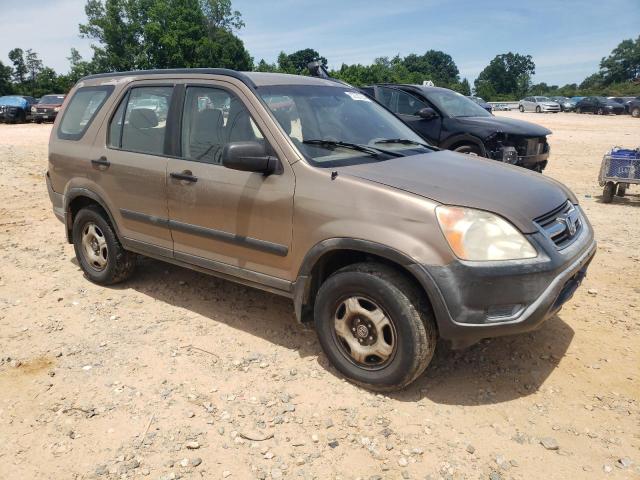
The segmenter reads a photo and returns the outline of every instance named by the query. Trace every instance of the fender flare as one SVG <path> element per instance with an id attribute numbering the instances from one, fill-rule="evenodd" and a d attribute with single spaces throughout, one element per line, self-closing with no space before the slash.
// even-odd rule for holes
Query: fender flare
<path id="1" fill-rule="evenodd" d="M 425 268 L 407 255 L 395 249 L 379 243 L 363 239 L 349 238 L 330 238 L 322 241 L 313 246 L 306 254 L 301 264 L 297 278 L 292 287 L 292 294 L 296 318 L 300 322 L 306 321 L 304 307 L 308 304 L 312 282 L 311 273 L 322 256 L 332 251 L 345 250 L 353 250 L 378 256 L 397 264 L 405 270 L 407 274 L 416 279 L 427 296 L 433 307 L 437 322 L 445 302 L 434 280 Z"/>
<path id="2" fill-rule="evenodd" d="M 444 149 L 450 149 L 451 146 L 460 143 L 470 143 L 478 147 L 483 157 L 487 157 L 487 152 L 483 142 L 480 138 L 476 136 L 471 134 L 466 133 L 464 134 L 456 135 L 449 138 L 441 143 L 440 147 Z"/>
<path id="3" fill-rule="evenodd" d="M 91 190 L 83 187 L 71 187 L 64 195 L 64 209 L 66 233 L 68 242 L 72 244 L 72 230 L 73 226 L 69 208 L 70 204 L 78 197 L 86 197 L 94 201 L 107 213 L 110 222 L 116 231 L 116 235 L 120 238 L 120 235 L 117 223 L 116 223 L 112 214 L 107 206 L 106 202 L 97 194 Z"/>

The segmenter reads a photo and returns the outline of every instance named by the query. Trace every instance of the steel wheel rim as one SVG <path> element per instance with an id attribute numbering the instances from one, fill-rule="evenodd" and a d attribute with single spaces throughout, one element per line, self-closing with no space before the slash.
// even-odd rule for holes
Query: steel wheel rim
<path id="1" fill-rule="evenodd" d="M 358 367 L 370 370 L 378 370 L 387 366 L 394 359 L 397 349 L 397 334 L 395 325 L 392 320 L 376 302 L 362 295 L 354 295 L 341 299 L 336 305 L 333 316 L 334 324 L 333 333 L 334 339 L 342 355 L 350 362 Z"/>
<path id="2" fill-rule="evenodd" d="M 101 229 L 94 222 L 87 222 L 82 229 L 82 248 L 81 250 L 87 264 L 93 269 L 97 271 L 102 271 L 106 268 L 108 261 L 108 248 L 105 236 Z"/>

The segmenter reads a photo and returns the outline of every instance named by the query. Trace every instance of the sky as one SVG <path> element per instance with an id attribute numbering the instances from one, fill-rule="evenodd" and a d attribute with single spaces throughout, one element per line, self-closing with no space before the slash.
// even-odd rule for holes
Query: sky
<path id="1" fill-rule="evenodd" d="M 531 55 L 536 65 L 534 81 L 552 84 L 579 83 L 587 76 L 597 71 L 600 59 L 610 53 L 621 40 L 640 36 L 640 0 L 399 0 L 393 3 L 386 0 L 279 0 L 268 2 L 252 0 L 233 0 L 233 6 L 242 13 L 246 26 L 237 33 L 256 62 L 263 58 L 270 63 L 275 61 L 280 51 L 291 52 L 304 48 L 313 48 L 328 59 L 330 67 L 338 68 L 343 63 L 371 64 L 376 57 L 423 53 L 430 49 L 441 50 L 453 56 L 462 76 L 472 82 L 495 55 L 510 51 Z M 79 38 L 78 24 L 85 21 L 84 0 L 0 0 L 0 61 L 9 65 L 8 51 L 15 47 L 35 49 L 46 65 L 65 73 L 69 67 L 67 58 L 71 47 L 76 47 L 85 58 L 91 58 L 91 40 Z"/>

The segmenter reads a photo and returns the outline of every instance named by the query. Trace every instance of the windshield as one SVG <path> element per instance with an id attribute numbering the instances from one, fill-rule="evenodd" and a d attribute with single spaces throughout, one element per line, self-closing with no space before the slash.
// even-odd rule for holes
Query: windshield
<path id="1" fill-rule="evenodd" d="M 453 91 L 444 89 L 435 89 L 424 93 L 427 99 L 431 102 L 440 110 L 449 117 L 466 117 L 493 116 L 488 112 L 474 101 L 468 98 L 463 95 Z"/>
<path id="2" fill-rule="evenodd" d="M 60 105 L 63 103 L 64 99 L 64 95 L 44 95 L 38 103 L 42 105 Z"/>
<path id="3" fill-rule="evenodd" d="M 536 96 L 538 97 L 534 97 L 536 101 L 536 102 L 540 102 L 551 101 L 548 97 Z"/>
<path id="4" fill-rule="evenodd" d="M 328 167 L 387 160 L 398 157 L 430 152 L 430 148 L 424 146 L 425 141 L 388 111 L 362 93 L 345 86 L 291 85 L 258 87 L 258 92 L 268 106 L 283 129 L 310 163 L 317 166 Z"/>
<path id="5" fill-rule="evenodd" d="M 20 107 L 25 108 L 28 102 L 25 98 L 18 96 L 2 96 L 0 99 L 0 105 L 9 106 Z"/>

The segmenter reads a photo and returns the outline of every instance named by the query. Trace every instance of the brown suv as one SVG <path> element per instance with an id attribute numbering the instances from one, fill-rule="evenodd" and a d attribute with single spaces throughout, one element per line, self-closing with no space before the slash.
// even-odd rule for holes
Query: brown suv
<path id="1" fill-rule="evenodd" d="M 322 347 L 337 369 L 354 382 L 378 390 L 392 390 L 410 384 L 430 363 L 439 336 L 459 348 L 488 337 L 532 330 L 558 311 L 579 285 L 596 248 L 592 229 L 572 192 L 554 180 L 511 166 L 430 147 L 391 113 L 355 89 L 332 80 L 268 73 L 243 73 L 219 69 L 130 72 L 89 76 L 73 88 L 51 134 L 47 183 L 55 214 L 63 223 L 87 279 L 105 285 L 125 280 L 134 271 L 136 253 L 167 261 L 292 298 L 298 321 L 314 321 Z"/>

